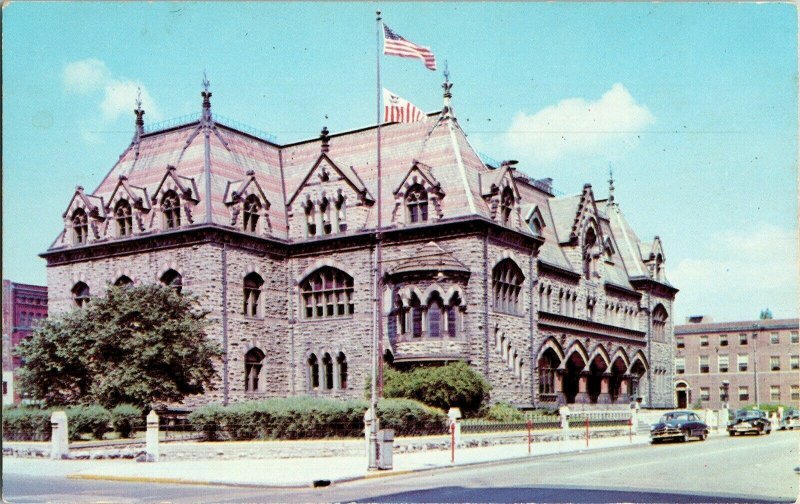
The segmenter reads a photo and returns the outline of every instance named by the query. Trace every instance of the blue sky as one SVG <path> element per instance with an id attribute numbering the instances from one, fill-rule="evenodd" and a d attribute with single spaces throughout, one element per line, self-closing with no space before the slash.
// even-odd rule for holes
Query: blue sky
<path id="1" fill-rule="evenodd" d="M 61 216 L 77 184 L 93 191 L 130 141 L 133 131 L 133 102 L 138 85 L 143 89 L 147 124 L 199 111 L 202 71 L 210 78 L 214 111 L 275 135 L 280 143 L 316 136 L 323 125 L 336 132 L 375 123 L 375 9 L 380 8 L 388 25 L 408 39 L 430 47 L 441 64 L 448 59 L 457 116 L 475 148 L 496 159 L 519 159 L 520 169 L 537 178 L 552 177 L 557 190 L 575 194 L 588 181 L 598 197 L 606 197 L 609 164 L 614 167 L 617 200 L 643 241 L 659 234 L 665 245 L 668 278 L 680 289 L 674 315 L 680 322 L 687 314 L 706 313 L 718 320 L 752 319 L 766 306 L 778 317 L 797 317 L 797 14 L 790 4 L 602 3 L 305 3 L 12 3 L 3 10 L 3 278 L 46 284 L 45 262 L 36 255 L 47 248 L 63 226 Z M 441 107 L 441 72 L 430 72 L 414 59 L 382 58 L 383 85 L 429 112 Z"/>

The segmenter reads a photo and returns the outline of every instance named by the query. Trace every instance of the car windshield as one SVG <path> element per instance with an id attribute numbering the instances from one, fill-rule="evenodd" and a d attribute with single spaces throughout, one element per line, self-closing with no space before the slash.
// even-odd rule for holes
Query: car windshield
<path id="1" fill-rule="evenodd" d="M 675 412 L 662 415 L 660 422 L 682 421 L 686 421 L 689 420 L 689 413 L 683 412 Z"/>

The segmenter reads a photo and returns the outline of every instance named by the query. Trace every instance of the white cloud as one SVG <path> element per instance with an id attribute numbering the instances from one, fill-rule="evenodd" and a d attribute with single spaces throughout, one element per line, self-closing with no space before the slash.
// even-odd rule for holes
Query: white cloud
<path id="1" fill-rule="evenodd" d="M 509 129 L 505 134 L 502 142 L 508 151 L 533 162 L 550 163 L 569 157 L 603 156 L 609 159 L 618 158 L 637 143 L 637 134 L 656 121 L 647 107 L 638 103 L 622 83 L 616 83 L 596 101 L 589 101 L 583 98 L 568 98 L 530 115 L 520 112 L 515 116 Z"/>
<path id="2" fill-rule="evenodd" d="M 123 116 L 129 116 L 132 122 L 135 101 L 140 90 L 144 110 L 149 118 L 156 119 L 161 116 L 152 97 L 146 88 L 141 82 L 123 77 L 113 75 L 105 63 L 99 59 L 90 58 L 73 62 L 66 65 L 62 74 L 64 88 L 66 92 L 89 95 L 96 95 L 99 100 L 97 104 L 98 117 L 93 121 L 96 129 L 102 129 Z"/>
<path id="3" fill-rule="evenodd" d="M 679 319 L 689 314 L 709 314 L 716 320 L 744 320 L 757 317 L 761 309 L 769 307 L 777 317 L 796 317 L 798 305 L 798 272 L 797 231 L 766 224 L 761 224 L 750 229 L 728 230 L 714 234 L 704 240 L 706 245 L 698 248 L 695 257 L 682 260 L 667 271 L 670 281 L 680 289 L 677 299 Z"/>

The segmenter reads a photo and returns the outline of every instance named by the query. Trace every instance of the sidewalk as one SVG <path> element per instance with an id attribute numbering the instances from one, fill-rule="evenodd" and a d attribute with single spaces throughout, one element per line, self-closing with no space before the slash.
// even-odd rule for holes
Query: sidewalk
<path id="1" fill-rule="evenodd" d="M 649 444 L 648 436 L 639 434 L 630 441 L 628 436 L 591 439 L 587 449 L 585 440 L 557 441 L 533 444 L 530 456 L 527 443 L 471 448 L 456 448 L 455 463 L 451 463 L 451 451 L 439 450 L 394 454 L 393 469 L 384 471 L 367 471 L 367 456 L 312 457 L 288 459 L 196 460 L 165 461 L 154 463 L 138 463 L 131 460 L 53 460 L 7 457 L 3 457 L 3 473 L 41 475 L 86 479 L 213 485 L 235 485 L 281 487 L 309 487 L 316 481 L 338 482 L 395 475 L 450 467 L 530 458 L 561 453 L 606 450 Z"/>

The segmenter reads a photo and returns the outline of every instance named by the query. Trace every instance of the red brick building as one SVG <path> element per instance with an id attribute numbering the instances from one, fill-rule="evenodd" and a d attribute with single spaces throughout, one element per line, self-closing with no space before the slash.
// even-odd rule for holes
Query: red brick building
<path id="1" fill-rule="evenodd" d="M 678 407 L 690 406 L 700 400 L 704 408 L 720 408 L 727 388 L 730 408 L 736 408 L 748 405 L 769 403 L 800 406 L 800 341 L 798 337 L 798 319 L 762 320 L 711 323 L 701 317 L 690 317 L 690 323 L 675 326 L 675 401 Z"/>
<path id="2" fill-rule="evenodd" d="M 444 108 L 414 123 L 381 124 L 381 176 L 378 182 L 376 126 L 331 134 L 324 127 L 319 137 L 282 145 L 211 114 L 211 92 L 203 91 L 202 113 L 183 122 L 145 129 L 142 110 L 137 107 L 135 137 L 94 191 L 75 190 L 62 215 L 64 230 L 46 253 L 51 306 L 55 313 L 77 308 L 112 285 L 160 282 L 199 296 L 212 319 L 208 334 L 224 348 L 218 389 L 186 403 L 227 402 L 275 396 L 361 397 L 370 372 L 373 329 L 381 312 L 384 358 L 400 368 L 464 360 L 493 383 L 492 397 L 526 407 L 572 403 L 629 404 L 630 398 L 642 398 L 646 405 L 671 407 L 673 355 L 672 306 L 676 290 L 667 280 L 661 240 L 640 241 L 625 218 L 618 200 L 596 198 L 589 184 L 573 195 L 557 196 L 548 179 L 535 180 L 515 170 L 514 162 L 485 163 L 469 143 L 451 104 L 451 83 L 445 81 Z M 381 291 L 375 291 L 379 263 Z"/>
<path id="3" fill-rule="evenodd" d="M 14 355 L 14 350 L 17 344 L 31 334 L 36 321 L 47 317 L 48 312 L 47 303 L 47 287 L 34 285 L 15 283 L 8 280 L 3 280 L 2 342 L 3 404 L 9 404 L 18 402 L 20 398 L 19 390 L 15 387 L 15 370 L 21 366 L 20 358 Z"/>

